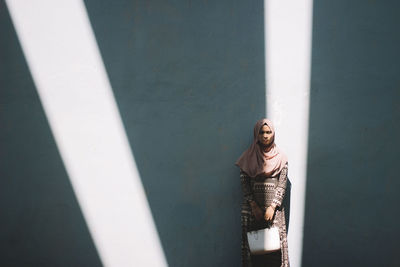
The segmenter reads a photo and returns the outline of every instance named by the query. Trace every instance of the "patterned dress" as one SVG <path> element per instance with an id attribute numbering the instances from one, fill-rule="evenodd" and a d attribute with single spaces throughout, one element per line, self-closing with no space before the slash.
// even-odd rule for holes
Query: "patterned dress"
<path id="1" fill-rule="evenodd" d="M 287 177 L 288 168 L 287 163 L 280 173 L 278 177 L 271 177 L 259 176 L 252 178 L 242 171 L 240 173 L 241 183 L 244 197 L 242 207 L 241 217 L 242 229 L 242 266 L 251 267 L 251 256 L 247 236 L 247 232 L 253 230 L 265 228 L 265 227 L 260 226 L 260 222 L 256 222 L 255 218 L 251 211 L 250 201 L 256 201 L 259 207 L 265 212 L 266 208 L 272 203 L 276 204 L 275 214 L 272 222 L 272 226 L 278 227 L 280 236 L 281 258 L 281 267 L 289 267 L 287 236 L 287 230 L 285 218 L 285 208 L 283 202 L 287 184 Z M 266 180 L 271 181 L 271 178 L 277 180 L 275 188 L 271 197 L 265 196 L 264 201 L 260 201 L 260 198 L 255 196 L 263 192 L 267 192 L 266 187 L 259 186 Z"/>

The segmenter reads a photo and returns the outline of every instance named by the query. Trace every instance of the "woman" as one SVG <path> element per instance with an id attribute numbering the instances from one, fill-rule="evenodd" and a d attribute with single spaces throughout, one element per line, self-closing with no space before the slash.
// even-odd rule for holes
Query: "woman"
<path id="1" fill-rule="evenodd" d="M 240 175 L 243 193 L 244 197 L 242 207 L 241 217 L 242 225 L 242 266 L 274 266 L 289 267 L 288 251 L 285 216 L 285 212 L 283 201 L 287 183 L 287 175 L 288 165 L 286 156 L 278 149 L 274 142 L 275 133 L 274 128 L 270 120 L 266 119 L 262 119 L 257 122 L 254 128 L 254 139 L 252 144 L 241 156 L 235 164 L 240 167 Z M 278 227 L 280 238 L 280 251 L 260 255 L 251 255 L 247 238 L 247 232 L 254 230 L 265 228 L 271 226 Z M 267 184 L 271 186 L 271 183 L 275 184 L 271 190 L 267 190 Z"/>

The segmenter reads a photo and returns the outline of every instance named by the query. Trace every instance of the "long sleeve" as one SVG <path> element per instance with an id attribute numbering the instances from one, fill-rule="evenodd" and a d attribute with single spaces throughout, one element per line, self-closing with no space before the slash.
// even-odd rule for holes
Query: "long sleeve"
<path id="1" fill-rule="evenodd" d="M 253 200 L 253 195 L 250 184 L 250 178 L 245 172 L 241 171 L 240 172 L 240 178 L 241 182 L 242 190 L 244 197 L 244 198 L 247 202 L 248 203 Z"/>
<path id="2" fill-rule="evenodd" d="M 287 162 L 285 166 L 280 173 L 279 178 L 279 180 L 277 186 L 275 190 L 275 195 L 272 202 L 277 206 L 281 206 L 285 193 L 287 185 L 287 179 L 288 165 Z"/>

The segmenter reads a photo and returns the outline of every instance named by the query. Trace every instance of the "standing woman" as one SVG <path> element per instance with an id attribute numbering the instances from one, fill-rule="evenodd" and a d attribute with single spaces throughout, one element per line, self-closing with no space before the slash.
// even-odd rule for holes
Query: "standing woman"
<path id="1" fill-rule="evenodd" d="M 286 189 L 288 167 L 287 158 L 278 148 L 274 142 L 275 133 L 274 128 L 270 120 L 266 119 L 262 119 L 256 122 L 254 129 L 254 139 L 252 144 L 241 156 L 235 164 L 240 167 L 240 176 L 244 198 L 243 200 L 241 216 L 242 230 L 242 266 L 272 266 L 289 267 L 288 250 L 285 216 L 285 208 L 283 205 L 283 200 Z M 247 232 L 264 228 L 272 226 L 279 228 L 280 248 L 278 251 L 261 255 L 251 255 L 247 237 Z M 266 190 L 272 182 L 274 185 L 272 190 Z"/>

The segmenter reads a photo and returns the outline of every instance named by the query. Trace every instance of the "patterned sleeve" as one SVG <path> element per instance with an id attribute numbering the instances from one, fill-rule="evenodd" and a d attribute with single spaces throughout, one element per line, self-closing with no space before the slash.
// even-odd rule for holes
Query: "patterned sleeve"
<path id="1" fill-rule="evenodd" d="M 250 185 L 250 178 L 246 173 L 241 170 L 240 173 L 240 178 L 241 182 L 242 190 L 244 197 L 244 198 L 248 203 L 253 200 L 253 194 Z"/>
<path id="2" fill-rule="evenodd" d="M 288 165 L 287 162 L 285 166 L 280 173 L 279 178 L 278 184 L 275 191 L 275 195 L 272 202 L 277 206 L 281 206 L 285 193 L 287 184 L 287 179 Z"/>

